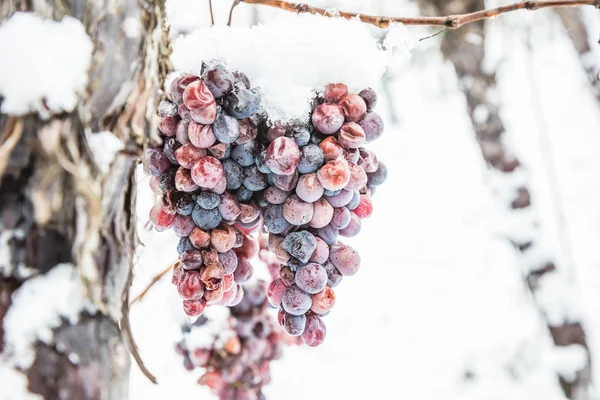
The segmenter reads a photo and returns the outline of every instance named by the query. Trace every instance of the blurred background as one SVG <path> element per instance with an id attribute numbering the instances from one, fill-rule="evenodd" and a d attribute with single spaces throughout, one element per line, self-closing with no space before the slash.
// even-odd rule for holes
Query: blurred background
<path id="1" fill-rule="evenodd" d="M 521 11 L 418 41 L 437 31 L 433 28 L 406 27 L 413 48 L 410 59 L 398 55 L 380 81 L 377 111 L 385 118 L 386 132 L 371 148 L 389 167 L 389 180 L 376 191 L 374 216 L 364 222 L 361 234 L 347 242 L 362 254 L 362 271 L 336 288 L 337 306 L 327 319 L 328 339 L 318 348 L 291 346 L 272 367 L 273 382 L 264 391 L 270 400 L 341 399 L 565 399 L 564 390 L 576 390 L 578 381 L 600 381 L 600 369 L 589 369 L 589 360 L 600 360 L 600 198 L 600 45 L 600 13 L 591 7 L 565 10 Z M 146 366 L 158 377 L 159 385 L 152 385 L 133 363 L 130 392 L 131 399 L 212 398 L 210 391 L 196 383 L 201 371 L 187 372 L 174 349 L 184 320 L 179 297 L 165 278 L 131 309 L 131 324 Z M 377 15 L 397 16 L 450 15 L 493 7 L 510 1 L 378 0 L 310 0 L 311 5 Z M 152 200 L 146 177 L 140 172 L 138 213 L 142 248 L 137 257 L 132 295 L 138 294 L 154 276 L 175 260 L 177 239 L 171 231 L 161 233 L 144 230 Z M 166 0 L 172 38 L 211 24 L 207 0 Z M 240 4 L 236 9 L 233 26 L 248 26 L 291 15 L 283 10 Z M 214 0 L 215 24 L 225 26 L 231 2 Z M 600 391 L 593 386 L 585 398 L 600 399 Z M 370 33 L 381 40 L 387 32 L 373 27 Z"/>

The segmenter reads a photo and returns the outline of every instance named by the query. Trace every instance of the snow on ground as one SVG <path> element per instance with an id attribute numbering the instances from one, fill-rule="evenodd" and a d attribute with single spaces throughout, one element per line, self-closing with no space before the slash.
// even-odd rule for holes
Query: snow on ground
<path id="1" fill-rule="evenodd" d="M 435 42 L 417 44 L 411 66 L 392 70 L 393 109 L 380 86 L 378 111 L 384 116 L 388 127 L 382 139 L 371 146 L 390 169 L 389 179 L 374 196 L 375 214 L 364 223 L 361 234 L 349 242 L 360 251 L 364 267 L 355 277 L 346 278 L 336 290 L 338 304 L 327 318 L 328 338 L 320 348 L 288 348 L 283 359 L 275 363 L 272 370 L 273 381 L 265 392 L 270 400 L 295 400 L 339 398 L 430 399 L 537 399 L 564 399 L 556 380 L 556 372 L 567 374 L 572 366 L 582 362 L 580 349 L 556 350 L 524 284 L 514 252 L 499 233 L 504 218 L 502 202 L 489 193 L 488 178 L 465 111 L 464 97 L 457 89 L 455 74 L 433 49 Z M 545 221 L 544 229 L 560 260 L 570 266 L 573 280 L 579 286 L 590 347 L 598 358 L 600 322 L 594 307 L 600 302 L 600 207 L 597 202 L 600 186 L 600 136 L 598 107 L 591 96 L 583 95 L 587 82 L 559 27 L 546 21 L 550 14 L 531 14 L 535 46 L 532 58 L 527 57 L 523 40 L 527 33 L 513 28 L 520 20 L 495 20 L 491 47 L 501 63 L 499 74 L 504 120 L 530 171 L 534 185 L 533 194 Z M 181 396 L 211 399 L 209 392 L 195 383 L 201 372 L 187 373 L 173 350 L 183 318 L 177 293 L 165 278 L 131 311 L 132 327 L 147 367 L 158 376 L 159 386 L 152 385 L 133 365 L 130 398 L 160 399 Z M 137 294 L 157 272 L 176 259 L 176 238 L 170 233 L 142 232 L 144 245 L 136 264 L 133 294 Z M 279 11 L 239 6 L 235 17 L 239 23 L 282 15 Z M 152 201 L 146 177 L 140 176 L 139 224 L 145 224 Z M 359 11 L 401 15 L 402 5 L 359 7 L 357 1 L 351 2 Z M 545 127 L 540 129 L 530 78 L 537 77 Z M 549 190 L 558 185 L 567 226 L 561 227 L 557 212 L 557 197 Z M 551 154 L 557 182 L 547 177 L 547 158 Z M 412 40 L 424 36 L 424 29 L 410 30 Z M 558 243 L 568 236 L 571 256 Z M 392 108 L 400 124 L 392 127 Z M 217 21 L 223 22 L 225 13 L 216 13 Z M 173 8 L 180 0 L 170 0 Z M 201 8 L 194 15 L 205 13 Z"/>
<path id="2" fill-rule="evenodd" d="M 33 13 L 17 12 L 0 25 L 0 54 L 7 55 L 0 63 L 0 96 L 4 97 L 1 107 L 2 113 L 21 114 L 32 112 L 39 112 L 41 116 L 47 116 L 48 112 L 55 113 L 73 110 L 77 102 L 77 93 L 84 89 L 88 79 L 88 72 L 93 44 L 80 21 L 71 17 L 65 17 L 59 22 L 44 19 Z"/>

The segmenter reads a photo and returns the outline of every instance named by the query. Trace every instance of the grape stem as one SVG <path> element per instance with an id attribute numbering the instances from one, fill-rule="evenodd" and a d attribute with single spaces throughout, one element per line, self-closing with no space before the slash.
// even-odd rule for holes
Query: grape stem
<path id="1" fill-rule="evenodd" d="M 175 263 L 172 264 L 168 266 L 168 267 L 158 274 L 154 276 L 150 283 L 146 286 L 146 288 L 131 301 L 129 305 L 131 306 L 135 303 L 143 299 L 143 298 L 152 287 L 166 275 L 170 271 L 171 271 L 175 264 Z"/>
<path id="2" fill-rule="evenodd" d="M 229 14 L 227 26 L 231 26 L 233 14 L 233 12 L 235 8 L 242 0 L 233 0 L 232 6 L 231 6 Z"/>
<path id="3" fill-rule="evenodd" d="M 214 26 L 215 24 L 214 15 L 213 13 L 212 0 L 209 0 L 209 6 L 211 22 L 211 26 Z"/>
<path id="4" fill-rule="evenodd" d="M 331 9 L 327 9 L 311 6 L 307 4 L 290 2 L 282 0 L 235 0 L 230 13 L 230 23 L 233 9 L 240 2 L 257 5 L 263 5 L 293 12 L 337 16 L 347 19 L 358 18 L 363 22 L 369 24 L 382 28 L 386 28 L 395 23 L 401 23 L 405 25 L 413 25 L 442 26 L 448 29 L 456 29 L 468 24 L 478 21 L 493 18 L 505 13 L 523 9 L 528 10 L 536 10 L 544 8 L 571 7 L 590 5 L 600 9 L 600 0 L 557 0 L 535 1 L 526 1 L 489 9 L 469 13 L 453 15 L 432 17 L 400 17 L 374 16 L 342 11 L 336 11 L 332 13 Z"/>

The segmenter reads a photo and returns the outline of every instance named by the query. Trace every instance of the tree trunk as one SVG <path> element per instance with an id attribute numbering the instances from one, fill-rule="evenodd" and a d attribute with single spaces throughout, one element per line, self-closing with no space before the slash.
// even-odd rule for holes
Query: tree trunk
<path id="1" fill-rule="evenodd" d="M 592 50 L 587 27 L 583 18 L 583 10 L 574 8 L 560 8 L 557 12 L 567 32 L 569 38 L 578 54 L 581 65 L 588 79 L 593 93 L 600 103 L 600 68 L 597 64 L 597 58 L 595 58 Z M 593 45 L 597 45 L 595 42 Z"/>
<path id="2" fill-rule="evenodd" d="M 132 274 L 132 256 L 137 243 L 135 207 L 136 191 L 134 173 L 145 139 L 155 140 L 158 120 L 155 112 L 165 77 L 170 68 L 168 32 L 164 27 L 164 0 L 38 1 L 11 0 L 0 3 L 0 17 L 3 21 L 17 11 L 34 11 L 45 18 L 59 20 L 67 14 L 80 20 L 94 44 L 87 93 L 80 96 L 75 111 L 52 115 L 48 120 L 33 114 L 22 116 L 0 114 L 0 361 L 0 378 L 10 376 L 13 380 L 0 384 L 4 390 L 21 378 L 24 384 L 19 398 L 70 399 L 126 399 L 128 394 L 129 356 L 127 345 L 132 343 L 126 329 L 128 292 Z M 36 331 L 34 340 L 25 344 L 32 356 L 30 362 L 16 359 L 18 344 L 11 341 L 11 332 L 25 330 L 33 321 L 26 315 L 14 315 L 23 312 L 23 304 L 37 304 L 36 297 L 43 296 L 44 285 L 36 286 L 36 282 L 54 282 L 60 271 L 72 271 L 75 275 L 76 298 L 71 299 L 78 317 L 74 320 L 56 314 L 56 324 L 40 328 L 51 328 L 51 335 Z M 119 144 L 120 151 L 111 153 L 102 137 Z M 126 32 L 126 18 L 140 29 Z M 109 158 L 108 168 L 103 168 L 98 158 Z"/>
<path id="3" fill-rule="evenodd" d="M 574 379 L 568 380 L 561 376 L 559 378 L 560 384 L 566 396 L 571 399 L 586 399 L 591 378 L 590 358 L 585 333 L 580 322 L 564 314 L 559 322 L 551 318 L 547 309 L 537 298 L 537 294 L 548 279 L 559 279 L 563 287 L 569 289 L 570 285 L 559 265 L 550 259 L 532 261 L 531 254 L 537 254 L 539 248 L 543 248 L 538 217 L 535 213 L 527 179 L 515 179 L 526 175 L 520 162 L 504 145 L 506 133 L 494 94 L 496 84 L 495 72 L 483 68 L 485 53 L 485 23 L 481 21 L 445 33 L 441 48 L 445 58 L 454 65 L 463 92 L 465 96 L 469 114 L 483 156 L 490 170 L 494 170 L 491 181 L 495 183 L 494 192 L 503 197 L 508 196 L 507 210 L 511 217 L 519 220 L 520 232 L 509 240 L 519 253 L 529 272 L 525 277 L 526 283 L 540 312 L 545 319 L 551 336 L 556 346 L 582 345 L 587 355 L 587 362 L 584 368 L 576 372 Z M 426 15 L 449 15 L 472 12 L 486 8 L 483 0 L 460 0 L 456 1 L 434 0 L 420 0 L 421 8 Z M 529 219 L 527 214 L 535 216 Z"/>

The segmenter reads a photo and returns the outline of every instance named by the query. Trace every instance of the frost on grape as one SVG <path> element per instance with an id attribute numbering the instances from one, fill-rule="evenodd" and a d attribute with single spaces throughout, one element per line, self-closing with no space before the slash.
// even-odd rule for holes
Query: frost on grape
<path id="1" fill-rule="evenodd" d="M 44 19 L 33 13 L 17 12 L 0 26 L 0 54 L 4 55 L 4 60 L 0 64 L 0 95 L 4 98 L 0 109 L 3 113 L 16 114 L 24 114 L 37 111 L 42 117 L 47 117 L 52 113 L 73 110 L 77 102 L 77 94 L 85 89 L 88 79 L 87 73 L 90 63 L 93 44 L 80 21 L 67 15 L 59 22 Z"/>
<path id="2" fill-rule="evenodd" d="M 84 306 L 84 297 L 79 275 L 72 264 L 59 264 L 53 268 L 46 274 L 29 279 L 13 294 L 12 303 L 4 319 L 5 348 L 4 352 L 14 366 L 25 369 L 29 367 L 34 360 L 34 350 L 32 346 L 37 339 L 48 344 L 52 339 L 52 329 L 60 326 L 63 318 L 73 324 L 77 322 L 79 314 Z"/>
<path id="3" fill-rule="evenodd" d="M 392 52 L 395 59 L 398 53 L 408 56 L 409 52 L 402 25 L 394 27 L 394 32 L 384 49 L 371 35 L 366 25 L 355 19 L 349 20 L 312 15 L 287 15 L 251 28 L 217 26 L 200 29 L 175 41 L 172 59 L 178 71 L 198 74 L 201 69 L 203 60 L 219 59 L 224 61 L 229 69 L 243 71 L 250 79 L 253 86 L 259 87 L 262 92 L 265 111 L 273 121 L 307 117 L 310 110 L 310 102 L 314 97 L 314 90 L 333 82 L 343 82 L 356 92 L 366 87 L 374 87 L 392 60 Z"/>

